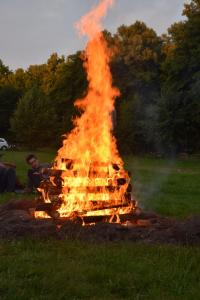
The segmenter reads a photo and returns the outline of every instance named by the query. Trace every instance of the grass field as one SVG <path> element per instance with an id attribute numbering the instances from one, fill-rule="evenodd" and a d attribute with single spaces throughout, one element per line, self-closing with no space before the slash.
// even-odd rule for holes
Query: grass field
<path id="1" fill-rule="evenodd" d="M 6 300 L 15 299 L 95 299 L 169 299 L 191 300 L 200 298 L 200 249 L 196 247 L 153 246 L 131 243 L 88 244 L 77 241 L 68 242 L 51 240 L 45 241 L 21 240 L 23 241 L 0 241 L 0 299 Z M 194 214 L 200 214 L 200 160 L 193 158 L 185 160 L 168 160 L 151 158 L 125 157 L 125 167 L 132 172 L 132 180 L 136 197 L 141 207 L 161 214 L 181 218 Z M 3 158 L 6 161 L 11 161 L 17 163 L 17 172 L 24 184 L 26 180 L 26 165 L 24 159 L 26 152 L 6 152 Z M 56 153 L 42 151 L 36 153 L 42 162 L 52 161 Z M 0 203 L 4 202 L 17 196 L 13 194 L 0 195 Z"/>

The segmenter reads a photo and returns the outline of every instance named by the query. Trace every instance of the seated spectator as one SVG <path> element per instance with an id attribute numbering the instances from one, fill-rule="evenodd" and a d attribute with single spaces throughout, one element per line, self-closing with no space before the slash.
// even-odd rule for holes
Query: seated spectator
<path id="1" fill-rule="evenodd" d="M 29 154 L 26 158 L 26 160 L 27 164 L 31 166 L 31 170 L 30 168 L 27 173 L 28 181 L 28 186 L 26 190 L 28 192 L 32 192 L 38 188 L 39 187 L 42 180 L 47 179 L 47 176 L 45 172 L 44 171 L 45 169 L 53 167 L 52 166 L 52 164 L 48 163 L 43 163 L 41 164 L 38 159 L 34 154 Z"/>
<path id="2" fill-rule="evenodd" d="M 5 192 L 14 192 L 17 186 L 18 181 L 16 175 L 16 169 L 15 171 L 16 166 L 12 164 L 8 163 L 4 163 L 0 162 L 0 193 Z"/>

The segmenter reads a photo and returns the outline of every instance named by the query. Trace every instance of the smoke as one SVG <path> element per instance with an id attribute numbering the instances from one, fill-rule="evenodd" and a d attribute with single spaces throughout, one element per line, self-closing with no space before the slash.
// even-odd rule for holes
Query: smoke
<path id="1" fill-rule="evenodd" d="M 132 179 L 134 190 L 134 195 L 139 203 L 139 207 L 147 209 L 153 209 L 154 204 L 154 200 L 161 194 L 162 190 L 165 186 L 170 178 L 170 177 L 173 172 L 176 161 L 173 159 L 165 161 L 157 159 L 157 161 L 154 160 L 152 164 L 145 161 L 145 165 L 143 160 L 139 159 L 138 164 L 134 163 L 134 166 L 132 166 L 132 171 L 135 175 Z"/>

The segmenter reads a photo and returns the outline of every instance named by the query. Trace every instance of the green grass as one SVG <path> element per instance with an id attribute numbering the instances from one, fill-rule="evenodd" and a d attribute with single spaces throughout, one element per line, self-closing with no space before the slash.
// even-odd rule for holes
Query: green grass
<path id="1" fill-rule="evenodd" d="M 200 160 L 191 158 L 187 160 L 169 160 L 150 158 L 141 158 L 125 157 L 125 167 L 130 170 L 132 174 L 132 183 L 134 188 L 136 199 L 145 210 L 151 210 L 160 214 L 170 216 L 179 217 L 183 218 L 193 214 L 200 214 Z"/>
<path id="2" fill-rule="evenodd" d="M 188 300 L 199 299 L 200 279 L 200 249 L 196 247 L 153 246 L 133 243 L 119 243 L 93 244 L 76 241 L 62 241 L 50 240 L 44 241 L 20 240 L 18 241 L 0 241 L 0 299 L 4 300 L 49 299 L 63 300 L 68 299 L 106 299 L 169 300 L 173 299 Z M 182 218 L 193 214 L 200 214 L 200 160 L 192 158 L 184 161 L 180 160 L 174 161 L 153 158 L 125 157 L 126 168 L 132 172 L 132 181 L 139 204 L 146 209 L 165 215 Z M 21 180 L 25 183 L 27 167 L 24 160 L 27 152 L 6 152 L 4 158 L 17 164 L 17 170 Z M 52 152 L 41 152 L 36 153 L 42 162 L 51 161 L 56 155 Z M 0 203 L 7 201 L 17 195 L 11 194 L 0 195 Z"/>
<path id="3" fill-rule="evenodd" d="M 16 242 L 8 242 L 0 243 L 0 254 L 1 258 L 0 273 L 0 291 L 2 298 L 7 300 L 14 299 L 24 300 L 29 299 L 97 299 L 169 299 L 188 299 L 199 299 L 200 277 L 199 277 L 200 251 L 196 248 L 192 248 L 149 246 L 145 246 L 137 244 L 127 244 L 122 243 L 102 245 L 94 245 L 75 242 L 51 241 L 44 242 L 34 241 L 20 241 Z"/>

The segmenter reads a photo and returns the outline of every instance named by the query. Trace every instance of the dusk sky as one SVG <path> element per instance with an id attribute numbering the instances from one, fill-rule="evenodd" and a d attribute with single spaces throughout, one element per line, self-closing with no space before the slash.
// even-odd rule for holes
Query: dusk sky
<path id="1" fill-rule="evenodd" d="M 96 0 L 4 0 L 0 0 L 0 59 L 13 70 L 20 67 L 26 68 L 32 64 L 38 64 L 45 63 L 50 55 L 55 51 L 60 55 L 68 55 L 84 48 L 84 39 L 79 37 L 75 28 L 75 23 L 92 7 L 100 1 Z M 128 25 L 132 24 L 137 20 L 144 21 L 148 26 L 153 28 L 159 34 L 166 32 L 167 28 L 172 24 L 183 19 L 182 15 L 183 5 L 189 0 L 115 0 L 115 5 L 109 10 L 107 15 L 103 22 L 103 27 L 114 33 L 119 26 L 123 24 Z"/>

